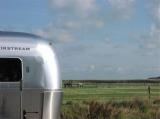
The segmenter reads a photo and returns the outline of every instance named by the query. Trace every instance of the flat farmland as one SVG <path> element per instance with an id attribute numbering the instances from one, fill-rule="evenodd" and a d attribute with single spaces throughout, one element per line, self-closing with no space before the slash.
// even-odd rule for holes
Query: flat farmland
<path id="1" fill-rule="evenodd" d="M 136 83 L 130 84 L 126 84 L 128 83 L 122 84 L 121 83 L 115 84 L 100 83 L 100 84 L 91 83 L 89 84 L 83 84 L 83 87 L 76 87 L 76 86 L 68 88 L 63 88 L 64 93 L 63 102 L 72 101 L 78 102 L 95 100 L 100 101 L 108 101 L 112 100 L 119 101 L 127 100 L 131 100 L 135 98 L 142 98 L 146 99 L 150 97 L 150 99 L 151 100 L 156 98 L 160 96 L 160 85 L 158 84 L 134 84 Z M 149 95 L 149 86 L 150 88 L 150 96 Z"/>
<path id="2" fill-rule="evenodd" d="M 61 119 L 160 119 L 160 84 L 159 82 L 153 83 L 123 83 L 110 83 L 103 82 L 89 81 L 71 81 L 72 85 L 69 84 L 68 86 L 64 85 L 67 82 L 63 82 L 63 100 L 61 114 Z"/>

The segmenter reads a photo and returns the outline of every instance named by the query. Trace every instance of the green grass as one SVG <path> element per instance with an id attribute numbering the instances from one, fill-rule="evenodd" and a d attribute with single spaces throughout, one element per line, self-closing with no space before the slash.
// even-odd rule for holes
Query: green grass
<path id="1" fill-rule="evenodd" d="M 127 86 L 129 85 L 123 86 L 125 85 L 116 84 L 108 86 L 106 83 L 106 87 L 103 83 L 103 85 L 99 84 L 98 86 L 91 85 L 93 86 L 87 87 L 87 86 L 83 88 L 63 88 L 64 94 L 63 102 L 70 101 L 83 101 L 90 100 L 107 101 L 112 99 L 115 100 L 129 100 L 137 97 L 142 98 L 147 98 L 149 97 L 148 90 L 148 86 L 140 85 L 137 86 L 133 85 Z M 160 96 L 160 86 L 158 85 L 154 85 L 156 86 L 151 86 L 151 99 L 153 99 L 158 96 Z"/>
<path id="2" fill-rule="evenodd" d="M 90 82 L 85 84 L 83 88 L 74 87 L 70 88 L 63 88 L 63 101 L 61 115 L 61 119 L 160 119 L 160 85 L 158 84 L 133 84 L 129 83 L 131 84 L 124 83 L 126 84 L 117 84 L 119 83 L 114 84 L 100 83 L 94 83 Z M 150 99 L 149 100 L 148 85 L 150 85 L 151 91 Z"/>

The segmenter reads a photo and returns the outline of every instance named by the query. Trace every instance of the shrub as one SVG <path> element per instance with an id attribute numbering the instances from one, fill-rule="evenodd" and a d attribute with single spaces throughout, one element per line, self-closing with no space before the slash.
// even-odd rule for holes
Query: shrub
<path id="1" fill-rule="evenodd" d="M 146 100 L 135 99 L 131 101 L 128 101 L 114 102 L 112 101 L 104 103 L 95 101 L 90 101 L 88 102 L 86 101 L 82 103 L 73 103 L 73 102 L 69 105 L 64 105 L 62 109 L 61 115 L 61 119 L 160 119 L 160 109 L 153 106 Z"/>

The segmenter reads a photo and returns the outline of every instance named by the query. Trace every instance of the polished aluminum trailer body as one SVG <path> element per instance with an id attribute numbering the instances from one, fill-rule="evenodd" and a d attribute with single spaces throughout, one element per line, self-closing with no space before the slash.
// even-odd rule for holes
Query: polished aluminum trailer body
<path id="1" fill-rule="evenodd" d="M 58 119 L 59 115 L 61 100 L 62 91 L 61 90 L 61 81 L 59 77 L 59 72 L 56 58 L 55 53 L 51 44 L 40 37 L 31 34 L 14 32 L 0 32 L 0 62 L 10 59 L 14 61 L 21 62 L 21 79 L 17 81 L 6 81 L 0 78 L 0 119 Z"/>

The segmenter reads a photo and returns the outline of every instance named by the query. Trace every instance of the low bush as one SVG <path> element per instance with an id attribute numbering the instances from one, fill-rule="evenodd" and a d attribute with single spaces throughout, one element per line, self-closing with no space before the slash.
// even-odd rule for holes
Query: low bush
<path id="1" fill-rule="evenodd" d="M 61 112 L 61 119 L 160 119 L 160 110 L 159 108 L 155 108 L 150 102 L 146 100 L 135 99 L 131 101 L 128 101 L 114 102 L 112 101 L 104 103 L 95 101 L 85 102 L 79 104 L 77 103 L 72 103 L 69 105 L 64 105 Z"/>

